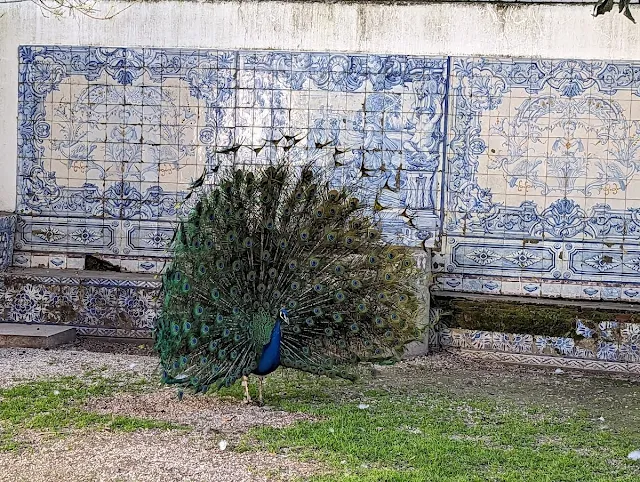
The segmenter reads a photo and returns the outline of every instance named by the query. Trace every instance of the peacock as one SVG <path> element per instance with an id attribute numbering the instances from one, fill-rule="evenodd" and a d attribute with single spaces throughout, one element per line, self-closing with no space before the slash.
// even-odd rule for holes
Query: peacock
<path id="1" fill-rule="evenodd" d="M 252 168 L 232 166 L 217 173 L 214 185 L 203 190 L 189 215 L 180 222 L 172 243 L 173 258 L 163 274 L 162 283 L 163 306 L 155 330 L 155 347 L 160 357 L 164 382 L 194 389 L 197 393 L 230 386 L 242 378 L 246 403 L 251 401 L 247 376 L 258 375 L 258 402 L 263 403 L 263 378 L 281 366 L 319 375 L 355 380 L 359 362 L 391 359 L 401 356 L 403 345 L 421 336 L 416 319 L 420 305 L 415 282 L 420 273 L 410 248 L 390 245 L 383 240 L 382 231 L 367 208 L 349 187 L 337 187 L 312 164 L 295 167 L 290 162 L 274 160 L 271 164 Z"/>

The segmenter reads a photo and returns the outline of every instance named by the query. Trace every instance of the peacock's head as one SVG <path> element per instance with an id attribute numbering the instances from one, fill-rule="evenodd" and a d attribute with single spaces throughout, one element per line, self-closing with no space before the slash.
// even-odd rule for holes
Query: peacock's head
<path id="1" fill-rule="evenodd" d="M 283 307 L 280 310 L 279 315 L 280 319 L 286 323 L 288 323 L 289 322 L 287 310 Z"/>

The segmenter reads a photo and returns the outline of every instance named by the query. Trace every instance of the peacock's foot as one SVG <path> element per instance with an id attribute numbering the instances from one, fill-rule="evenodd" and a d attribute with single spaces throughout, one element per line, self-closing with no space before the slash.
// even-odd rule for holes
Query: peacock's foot
<path id="1" fill-rule="evenodd" d="M 243 375 L 242 380 L 242 384 L 244 388 L 244 398 L 243 403 L 246 404 L 250 404 L 252 400 L 251 399 L 248 388 L 248 377 Z"/>

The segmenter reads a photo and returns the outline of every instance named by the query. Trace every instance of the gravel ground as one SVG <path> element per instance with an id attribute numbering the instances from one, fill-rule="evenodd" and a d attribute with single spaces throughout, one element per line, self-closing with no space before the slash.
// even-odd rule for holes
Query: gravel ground
<path id="1" fill-rule="evenodd" d="M 288 480 L 318 472 L 319 467 L 268 453 L 237 453 L 230 451 L 234 444 L 249 428 L 260 425 L 281 427 L 309 417 L 302 414 L 294 414 L 207 397 L 187 396 L 179 402 L 174 389 L 161 389 L 137 395 L 122 393 L 113 397 L 90 400 L 85 408 L 104 414 L 118 414 L 163 420 L 188 425 L 194 429 L 189 432 L 148 430 L 131 433 L 71 431 L 62 438 L 36 432 L 21 434 L 30 446 L 29 450 L 18 452 L 0 452 L 0 481 L 14 482 L 89 481 L 193 481 L 248 482 Z M 91 341 L 90 347 L 100 351 L 77 351 L 88 344 L 76 344 L 55 350 L 19 349 L 0 349 L 0 388 L 11 386 L 22 381 L 83 374 L 98 371 L 102 376 L 137 377 L 157 377 L 157 357 L 107 353 L 109 347 L 118 348 L 117 344 Z M 228 441 L 228 447 L 223 451 L 218 444 L 222 440 Z M 129 351 L 138 349 L 128 344 L 121 347 Z"/>
<path id="2" fill-rule="evenodd" d="M 261 453 L 236 453 L 219 449 L 216 441 L 209 437 L 199 435 L 158 431 L 140 431 L 132 433 L 119 433 L 97 432 L 76 434 L 35 445 L 33 450 L 23 452 L 19 455 L 0 453 L 0 482 L 63 482 L 124 481 L 147 482 L 168 481 L 251 482 L 275 481 L 307 476 L 317 471 L 317 467 L 288 459 L 284 456 Z"/>
<path id="3" fill-rule="evenodd" d="M 130 377 L 150 377 L 157 369 L 158 364 L 157 358 L 150 356 L 128 355 L 112 353 L 100 353 L 65 349 L 55 350 L 0 348 L 0 388 L 5 388 L 11 385 L 27 380 L 66 376 L 79 376 L 89 371 L 99 371 L 102 376 L 108 377 L 119 375 Z"/>
<path id="4" fill-rule="evenodd" d="M 306 464 L 283 456 L 263 453 L 238 453 L 231 450 L 239 438 L 251 427 L 262 425 L 280 427 L 309 417 L 274 410 L 264 407 L 248 406 L 218 398 L 186 395 L 182 401 L 177 400 L 175 390 L 163 388 L 136 395 L 124 393 L 87 402 L 87 409 L 105 414 L 118 414 L 163 420 L 190 426 L 191 431 L 139 431 L 132 433 L 70 431 L 62 438 L 53 435 L 33 432 L 21 434 L 29 443 L 30 449 L 19 452 L 0 452 L 0 481 L 176 481 L 247 481 L 290 480 L 322 471 L 322 467 Z M 534 403 L 562 409 L 585 409 L 594 420 L 603 417 L 613 428 L 640 423 L 640 376 L 597 374 L 569 370 L 557 372 L 552 368 L 521 367 L 467 360 L 446 352 L 390 366 L 373 368 L 365 384 L 376 388 L 413 391 L 448 391 L 454 394 L 475 395 L 513 403 Z M 70 375 L 80 376 L 91 370 L 104 376 L 141 377 L 158 380 L 157 359 L 147 346 L 90 340 L 83 340 L 57 350 L 0 349 L 0 389 L 21 381 Z M 222 439 L 230 442 L 225 451 L 218 444 Z"/>

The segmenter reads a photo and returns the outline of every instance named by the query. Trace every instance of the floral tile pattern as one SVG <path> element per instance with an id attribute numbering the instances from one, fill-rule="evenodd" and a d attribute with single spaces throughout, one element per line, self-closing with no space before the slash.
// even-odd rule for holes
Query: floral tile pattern
<path id="1" fill-rule="evenodd" d="M 301 140 L 288 152 L 293 163 L 340 161 L 334 173 L 336 182 L 357 182 L 364 200 L 373 205 L 373 189 L 385 188 L 376 201 L 388 209 L 381 219 L 387 239 L 400 244 L 433 246 L 441 227 L 437 186 L 442 170 L 448 59 L 407 56 L 168 49 L 26 46 L 20 48 L 18 158 L 18 228 L 15 260 L 19 266 L 41 267 L 42 261 L 28 257 L 32 253 L 58 254 L 60 265 L 47 263 L 47 267 L 62 267 L 68 254 L 100 253 L 129 271 L 156 271 L 159 258 L 165 257 L 176 217 L 188 212 L 194 201 L 184 202 L 190 183 L 206 169 L 210 173 L 231 162 L 254 165 L 269 162 L 274 149 L 264 146 L 288 135 Z M 248 154 L 237 155 L 228 150 L 239 144 L 249 146 Z M 152 266 L 125 261 L 140 257 Z"/>
<path id="2" fill-rule="evenodd" d="M 640 239 L 640 80 L 634 73 L 639 68 L 636 63 L 596 61 L 488 58 L 451 58 L 445 179 L 441 191 L 444 217 L 442 246 L 438 271 L 445 282 L 436 284 L 436 289 L 450 289 L 456 279 L 461 284 L 456 289 L 483 292 L 489 282 L 497 283 L 494 293 L 630 301 L 639 301 Z M 517 277 L 518 284 L 504 280 Z"/>
<path id="3" fill-rule="evenodd" d="M 0 272 L 4 270 L 11 265 L 13 257 L 14 238 L 16 218 L 13 214 L 0 213 Z"/>
<path id="4" fill-rule="evenodd" d="M 434 249 L 431 266 L 436 273 L 433 289 L 494 294 L 634 302 L 640 301 L 640 92 L 639 63 L 595 61 L 440 57 L 356 54 L 46 46 L 22 46 L 19 50 L 17 218 L 0 215 L 0 269 L 15 267 L 0 276 L 1 320 L 31 323 L 65 323 L 80 327 L 80 333 L 116 336 L 148 336 L 157 315 L 156 282 L 151 275 L 162 270 L 176 219 L 189 211 L 195 200 L 184 200 L 190 184 L 205 170 L 210 173 L 233 162 L 248 165 L 264 164 L 273 157 L 273 146 L 284 136 L 300 140 L 290 152 L 291 162 L 332 166 L 335 183 L 357 183 L 364 201 L 387 208 L 379 218 L 389 242 Z M 557 358 L 615 365 L 640 361 L 640 329 L 637 324 L 612 321 L 593 326 L 578 320 L 575 338 L 446 329 L 439 334 L 441 344 L 517 357 Z M 63 270 L 84 270 L 87 254 L 96 254 L 138 277 L 67 276 Z M 36 276 L 18 268 L 59 269 L 59 276 Z M 250 153 L 234 154 L 237 144 L 251 146 Z"/>
<path id="5" fill-rule="evenodd" d="M 75 326 L 81 334 L 91 335 L 144 338 L 150 337 L 159 308 L 157 297 L 160 282 L 147 275 L 143 280 L 144 275 L 121 275 L 117 278 L 112 277 L 96 278 L 89 275 L 69 277 L 61 276 L 35 276 L 20 270 L 12 270 L 3 274 L 0 280 L 0 321 L 41 324 L 61 324 Z"/>
<path id="6" fill-rule="evenodd" d="M 440 333 L 439 343 L 443 346 L 450 346 L 468 350 L 472 350 L 557 357 L 571 359 L 598 360 L 610 362 L 627 362 L 636 363 L 640 362 L 640 340 L 636 335 L 640 333 L 640 324 L 627 323 L 623 328 L 623 337 L 614 341 L 609 341 L 601 335 L 596 342 L 588 337 L 583 341 L 565 337 L 552 337 L 537 335 L 536 336 L 463 329 L 457 328 L 443 328 Z M 586 333 L 586 326 L 579 319 L 576 325 L 576 334 Z M 599 325 L 612 326 L 616 322 L 604 322 Z"/>
<path id="7" fill-rule="evenodd" d="M 477 360 L 511 363 L 544 367 L 556 367 L 570 369 L 574 369 L 598 371 L 604 371 L 627 374 L 640 374 L 640 363 L 612 362 L 597 360 L 577 358 L 570 358 L 553 356 L 511 353 L 491 351 L 479 351 L 462 349 L 459 354 L 466 358 Z"/>

